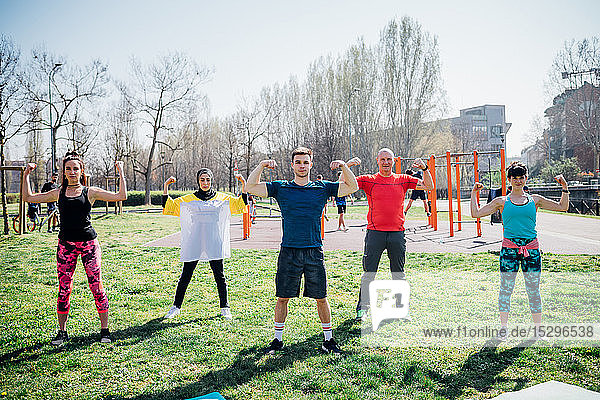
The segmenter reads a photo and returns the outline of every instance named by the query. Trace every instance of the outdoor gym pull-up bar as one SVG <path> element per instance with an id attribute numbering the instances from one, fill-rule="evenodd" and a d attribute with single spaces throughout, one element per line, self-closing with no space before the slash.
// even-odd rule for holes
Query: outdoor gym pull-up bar
<path id="1" fill-rule="evenodd" d="M 23 179 L 24 172 L 26 168 L 25 166 L 0 166 L 0 170 L 5 171 L 20 171 L 20 179 L 19 202 L 19 228 L 16 234 L 21 234 L 25 232 L 26 228 L 25 210 L 25 203 L 23 199 L 24 184 Z"/>
<path id="2" fill-rule="evenodd" d="M 502 195 L 506 195 L 506 176 L 505 153 L 504 148 L 497 151 L 485 151 L 481 152 L 475 151 L 471 153 L 452 153 L 448 150 L 445 155 L 436 156 L 431 154 L 426 164 L 431 172 L 434 189 L 428 192 L 428 199 L 430 203 L 430 215 L 428 218 L 428 223 L 436 232 L 438 227 L 437 189 L 435 168 L 445 168 L 448 185 L 448 204 L 449 226 L 449 236 L 454 237 L 454 224 L 457 224 L 457 230 L 461 232 L 463 223 L 476 223 L 477 227 L 477 236 L 481 237 L 481 222 L 478 217 L 475 221 L 462 219 L 460 176 L 460 165 L 473 165 L 474 175 L 474 181 L 479 182 L 479 155 L 497 155 L 500 159 L 500 171 L 495 171 L 500 173 L 501 179 Z M 453 211 L 452 176 L 452 166 L 455 166 L 455 173 L 457 210 Z M 397 173 L 402 173 L 402 161 L 408 162 L 414 161 L 414 158 L 406 158 L 396 157 L 395 164 Z M 461 161 L 461 157 L 467 156 L 473 156 L 473 161 Z M 445 158 L 445 164 L 436 164 L 436 158 Z M 478 207 L 480 201 L 479 194 L 477 192 L 477 201 Z M 457 221 L 454 220 L 454 212 L 457 212 Z M 493 172 L 488 170 L 483 172 Z"/>

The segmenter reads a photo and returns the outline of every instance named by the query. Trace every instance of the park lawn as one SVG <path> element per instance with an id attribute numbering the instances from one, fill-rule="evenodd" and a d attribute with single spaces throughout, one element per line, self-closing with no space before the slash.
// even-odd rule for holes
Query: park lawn
<path id="1" fill-rule="evenodd" d="M 110 319 L 114 342 L 108 345 L 97 344 L 99 323 L 83 269 L 79 264 L 75 276 L 69 329 L 71 340 L 57 349 L 48 344 L 56 329 L 55 235 L 40 233 L 0 238 L 1 270 L 0 392 L 7 393 L 0 398 L 57 399 L 183 399 L 218 391 L 228 399 L 392 399 L 403 397 L 425 399 L 486 398 L 553 379 L 600 391 L 599 347 L 483 347 L 483 341 L 469 347 L 428 347 L 368 348 L 361 345 L 361 326 L 354 321 L 356 294 L 360 278 L 361 253 L 348 251 L 326 252 L 326 260 L 335 336 L 347 354 L 339 358 L 319 353 L 322 336 L 312 299 L 292 300 L 284 335 L 286 350 L 276 357 L 262 356 L 262 350 L 272 339 L 273 282 L 277 250 L 233 250 L 232 258 L 226 261 L 230 301 L 235 318 L 231 323 L 218 318 L 218 295 L 208 265 L 199 265 L 188 291 L 181 315 L 170 321 L 160 320 L 170 305 L 181 267 L 178 249 L 142 247 L 142 243 L 178 231 L 179 219 L 152 214 L 128 214 L 93 218 L 102 245 L 103 279 L 111 304 Z M 408 254 L 406 268 L 412 286 L 415 323 L 435 314 L 446 320 L 493 313 L 497 299 L 497 289 L 484 277 L 494 276 L 498 254 L 484 253 L 472 255 L 450 254 Z M 566 321 L 571 313 L 583 313 L 589 322 L 597 322 L 599 294 L 600 257 L 545 255 L 544 262 L 548 284 L 550 310 L 543 317 Z M 461 270 L 468 284 L 470 275 L 477 278 L 475 302 L 466 285 L 449 294 L 448 304 L 428 302 L 448 289 L 442 282 L 457 284 Z M 520 276 L 513 296 L 514 320 L 527 321 L 527 302 Z M 564 288 L 553 283 L 568 281 Z M 560 298 L 565 304 L 553 305 Z"/>

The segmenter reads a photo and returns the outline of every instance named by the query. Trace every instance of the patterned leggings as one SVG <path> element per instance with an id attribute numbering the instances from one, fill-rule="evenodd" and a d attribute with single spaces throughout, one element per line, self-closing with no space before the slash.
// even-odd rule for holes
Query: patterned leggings
<path id="1" fill-rule="evenodd" d="M 68 314 L 70 306 L 70 297 L 73 285 L 73 277 L 78 256 L 81 255 L 81 259 L 88 277 L 88 281 L 90 289 L 93 294 L 98 313 L 104 313 L 109 310 L 108 299 L 104 290 L 101 279 L 101 252 L 98 240 L 94 240 L 82 242 L 72 242 L 59 240 L 57 251 L 57 265 L 59 288 L 57 307 L 57 314 Z"/>
<path id="2" fill-rule="evenodd" d="M 539 289 L 541 272 L 541 260 L 540 251 L 536 249 L 528 250 L 530 256 L 526 258 L 518 254 L 518 249 L 514 249 L 503 247 L 500 253 L 500 273 L 499 312 L 509 312 L 510 308 L 510 298 L 514 288 L 516 277 L 520 267 L 522 268 L 526 290 L 529 300 L 529 304 L 531 313 L 542 313 L 542 303 Z M 515 238 L 511 241 L 520 246 L 524 245 L 532 239 L 523 239 Z"/>

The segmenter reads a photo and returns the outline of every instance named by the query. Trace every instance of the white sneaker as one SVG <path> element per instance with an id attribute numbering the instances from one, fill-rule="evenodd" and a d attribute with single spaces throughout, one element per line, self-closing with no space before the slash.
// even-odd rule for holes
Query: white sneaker
<path id="1" fill-rule="evenodd" d="M 227 308 L 221 308 L 221 315 L 224 319 L 228 320 L 232 320 L 233 318 L 229 307 L 225 307 Z"/>
<path id="2" fill-rule="evenodd" d="M 175 306 L 172 306 L 169 310 L 165 315 L 164 317 L 165 319 L 169 319 L 173 318 L 179 314 L 181 309 Z"/>

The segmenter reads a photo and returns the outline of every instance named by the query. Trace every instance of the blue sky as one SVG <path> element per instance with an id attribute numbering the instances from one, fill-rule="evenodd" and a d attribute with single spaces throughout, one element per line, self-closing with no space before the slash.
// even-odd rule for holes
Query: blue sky
<path id="1" fill-rule="evenodd" d="M 0 0 L 0 32 L 11 34 L 25 54 L 34 46 L 43 44 L 52 52 L 65 55 L 72 62 L 85 63 L 96 57 L 108 62 L 111 75 L 118 79 L 126 79 L 130 56 L 135 55 L 145 62 L 173 50 L 186 52 L 197 61 L 214 69 L 213 79 L 204 86 L 214 115 L 225 115 L 234 111 L 240 97 L 256 95 L 261 87 L 286 80 L 290 75 L 303 76 L 310 62 L 323 55 L 341 53 L 361 36 L 368 43 L 375 43 L 382 29 L 390 19 L 407 15 L 419 21 L 425 30 L 438 36 L 444 84 L 450 103 L 448 117 L 457 115 L 459 109 L 484 104 L 506 104 L 507 122 L 513 122 L 507 145 L 509 155 L 519 154 L 522 144 L 522 135 L 528 131 L 532 118 L 542 113 L 548 104 L 544 94 L 544 83 L 555 55 L 566 40 L 600 35 L 600 1 L 591 0 L 557 1 L 401 1 L 381 0 L 359 1 L 257 1 L 209 0 L 160 2 L 155 0 L 141 1 L 18 1 Z"/>

